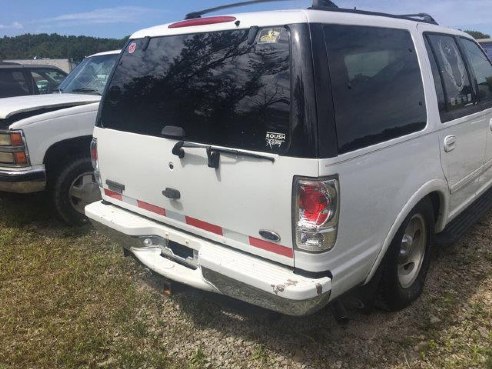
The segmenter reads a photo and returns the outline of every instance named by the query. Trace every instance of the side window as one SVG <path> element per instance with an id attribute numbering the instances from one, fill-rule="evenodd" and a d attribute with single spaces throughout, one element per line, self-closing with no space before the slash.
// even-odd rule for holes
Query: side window
<path id="1" fill-rule="evenodd" d="M 492 43 L 482 43 L 481 45 L 484 50 L 486 53 L 487 54 L 488 58 L 492 60 Z"/>
<path id="2" fill-rule="evenodd" d="M 446 95 L 445 97 L 442 81 L 441 74 L 439 70 L 433 50 L 430 45 L 426 36 L 425 39 L 425 44 L 428 56 L 430 61 L 434 82 L 438 102 L 438 106 L 441 117 L 441 121 L 445 121 L 446 117 L 443 115 L 446 111 Z"/>
<path id="3" fill-rule="evenodd" d="M 323 28 L 329 62 L 338 139 L 339 152 L 343 153 L 354 150 L 422 130 L 427 124 L 424 93 L 421 74 L 412 39 L 410 33 L 405 30 L 358 26 L 328 25 Z"/>
<path id="4" fill-rule="evenodd" d="M 7 69 L 3 70 L 0 70 L 0 97 L 9 97 L 27 95 L 31 93 L 30 89 L 30 85 L 26 79 L 24 73 L 19 70 L 12 70 Z"/>
<path id="5" fill-rule="evenodd" d="M 56 70 L 40 69 L 31 70 L 31 72 L 34 82 L 36 85 L 37 89 L 40 94 L 47 94 L 56 91 L 60 83 L 64 79 L 66 75 L 63 74 Z"/>
<path id="6" fill-rule="evenodd" d="M 473 103 L 475 101 L 474 92 L 468 73 L 465 62 L 462 57 L 459 47 L 455 40 L 452 36 L 436 34 L 430 34 L 426 36 L 431 50 L 431 64 L 434 57 L 437 65 L 436 71 L 433 68 L 434 80 L 441 80 L 444 91 L 445 101 L 444 105 L 440 106 L 441 118 L 443 122 L 458 118 L 472 113 Z"/>
<path id="7" fill-rule="evenodd" d="M 485 101 L 490 106 L 492 102 L 492 65 L 480 47 L 474 42 L 468 39 L 460 38 L 460 41 L 473 73 L 478 90 L 478 98 L 480 102 Z"/>
<path id="8" fill-rule="evenodd" d="M 35 84 L 37 88 L 38 93 L 41 94 L 46 94 L 51 92 L 50 89 L 50 81 L 44 76 L 35 71 L 31 71 L 31 74 L 33 78 Z"/>

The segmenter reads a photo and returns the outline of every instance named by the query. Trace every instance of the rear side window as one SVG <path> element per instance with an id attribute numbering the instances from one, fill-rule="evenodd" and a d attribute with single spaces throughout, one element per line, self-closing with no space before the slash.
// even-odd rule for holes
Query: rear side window
<path id="1" fill-rule="evenodd" d="M 178 126 L 184 129 L 187 141 L 283 154 L 289 145 L 291 96 L 290 65 L 290 35 L 286 27 L 270 27 L 258 30 L 255 43 L 248 43 L 248 30 L 238 30 L 160 37 L 132 41 L 125 51 L 110 83 L 108 93 L 103 102 L 98 124 L 102 127 L 160 137 L 164 126 Z"/>
<path id="2" fill-rule="evenodd" d="M 463 50 L 469 63 L 477 85 L 478 93 L 478 99 L 480 102 L 484 102 L 489 106 L 492 101 L 492 65 L 480 47 L 474 42 L 464 38 L 460 38 L 460 42 L 463 48 Z"/>
<path id="3" fill-rule="evenodd" d="M 328 25 L 323 28 L 329 62 L 339 149 L 340 154 L 421 130 L 426 126 L 426 112 L 423 85 L 420 70 L 413 43 L 409 32 L 404 30 L 360 26 Z"/>

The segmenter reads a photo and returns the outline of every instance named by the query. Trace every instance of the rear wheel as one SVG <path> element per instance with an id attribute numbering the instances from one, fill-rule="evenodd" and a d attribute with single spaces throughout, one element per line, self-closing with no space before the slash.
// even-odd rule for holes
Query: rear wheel
<path id="1" fill-rule="evenodd" d="M 87 219 L 84 213 L 85 206 L 93 202 L 100 200 L 100 194 L 98 185 L 96 183 L 90 158 L 84 157 L 80 157 L 66 162 L 60 170 L 54 181 L 52 192 L 53 203 L 58 214 L 63 221 L 70 225 L 81 225 L 87 223 Z"/>
<path id="2" fill-rule="evenodd" d="M 393 311 L 399 310 L 409 305 L 419 297 L 423 290 L 425 280 L 430 263 L 430 253 L 434 224 L 433 209 L 432 204 L 429 200 L 425 199 L 416 206 L 401 225 L 390 246 L 383 262 L 383 273 L 380 288 L 380 294 L 384 307 Z"/>

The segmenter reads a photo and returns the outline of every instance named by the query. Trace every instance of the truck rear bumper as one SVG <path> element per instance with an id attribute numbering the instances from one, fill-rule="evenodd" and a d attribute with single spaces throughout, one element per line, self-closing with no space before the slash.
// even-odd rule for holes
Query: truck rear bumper
<path id="1" fill-rule="evenodd" d="M 134 254 L 139 261 L 155 272 L 169 279 L 201 289 L 226 295 L 272 310 L 291 315 L 305 315 L 317 311 L 328 303 L 331 290 L 331 279 L 327 277 L 313 279 L 294 274 L 292 269 L 235 250 L 195 236 L 154 221 L 107 203 L 101 201 L 86 206 L 86 214 L 99 231 L 118 241 L 121 245 Z M 161 245 L 144 244 L 144 240 L 160 238 L 165 242 L 173 242 L 193 250 L 196 265 L 186 265 L 177 258 L 168 255 L 164 257 Z"/>
<path id="2" fill-rule="evenodd" d="M 0 169 L 0 191 L 18 193 L 29 193 L 43 191 L 46 187 L 46 173 L 44 168 L 30 168 L 28 169 Z"/>

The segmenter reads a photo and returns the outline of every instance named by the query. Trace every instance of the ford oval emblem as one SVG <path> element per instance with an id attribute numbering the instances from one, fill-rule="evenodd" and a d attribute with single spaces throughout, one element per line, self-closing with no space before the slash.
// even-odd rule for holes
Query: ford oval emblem
<path id="1" fill-rule="evenodd" d="M 265 230 L 260 230 L 259 233 L 261 237 L 267 240 L 275 242 L 279 242 L 281 239 L 281 238 L 276 232 Z"/>

